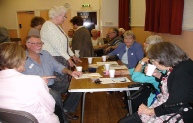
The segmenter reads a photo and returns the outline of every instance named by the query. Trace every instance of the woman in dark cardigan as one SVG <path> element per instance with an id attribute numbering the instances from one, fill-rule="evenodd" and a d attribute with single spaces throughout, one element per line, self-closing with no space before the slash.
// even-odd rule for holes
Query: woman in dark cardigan
<path id="1" fill-rule="evenodd" d="M 137 112 L 130 116 L 124 118 L 120 120 L 120 123 L 140 123 L 144 122 L 145 123 L 149 122 L 154 123 L 162 122 L 166 120 L 168 120 L 169 117 L 180 109 L 180 106 L 168 107 L 167 108 L 164 106 L 172 104 L 176 104 L 180 102 L 193 102 L 193 60 L 189 59 L 185 52 L 182 51 L 177 45 L 167 42 L 162 42 L 152 46 L 152 47 L 148 52 L 147 54 L 150 60 L 157 68 L 158 69 L 167 71 L 167 75 L 163 76 L 160 84 L 161 86 L 162 93 L 157 96 L 157 100 L 149 107 L 148 107 L 143 104 L 140 105 Z M 192 109 L 181 115 L 178 114 L 169 121 L 171 123 L 175 122 L 179 119 L 178 118 L 182 117 L 182 119 L 178 122 L 183 123 L 183 122 L 187 123 L 191 123 L 193 120 L 193 111 Z"/>

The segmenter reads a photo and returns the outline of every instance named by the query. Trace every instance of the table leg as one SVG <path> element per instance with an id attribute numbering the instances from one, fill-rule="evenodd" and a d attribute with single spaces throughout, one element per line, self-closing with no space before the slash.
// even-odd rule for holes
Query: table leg
<path id="1" fill-rule="evenodd" d="M 127 100 L 128 102 L 128 107 L 130 116 L 132 113 L 132 107 L 131 100 Z M 127 97 L 130 96 L 130 91 L 126 91 Z"/>
<path id="2" fill-rule="evenodd" d="M 85 104 L 85 100 L 86 92 L 83 93 L 82 103 L 81 116 L 81 123 L 84 123 L 84 112 Z"/>

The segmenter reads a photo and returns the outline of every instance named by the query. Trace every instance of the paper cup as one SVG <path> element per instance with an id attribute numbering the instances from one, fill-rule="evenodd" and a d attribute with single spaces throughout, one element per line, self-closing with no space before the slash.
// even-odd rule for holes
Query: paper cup
<path id="1" fill-rule="evenodd" d="M 106 60 L 106 56 L 102 56 L 102 61 L 105 62 Z"/>
<path id="2" fill-rule="evenodd" d="M 110 64 L 105 64 L 105 69 L 107 72 L 110 68 Z"/>
<path id="3" fill-rule="evenodd" d="M 79 56 L 80 50 L 75 50 L 75 56 L 79 57 L 80 55 Z"/>
<path id="4" fill-rule="evenodd" d="M 92 64 L 92 58 L 90 56 L 88 59 L 88 63 L 91 64 Z"/>
<path id="5" fill-rule="evenodd" d="M 112 70 L 109 70 L 109 74 L 110 78 L 114 78 L 115 74 L 115 70 L 114 69 L 110 69 Z"/>
<path id="6" fill-rule="evenodd" d="M 148 64 L 146 75 L 148 76 L 152 76 L 153 73 L 156 68 L 156 66 L 151 64 Z"/>
<path id="7" fill-rule="evenodd" d="M 82 66 L 78 66 L 77 65 L 76 70 L 82 72 Z"/>

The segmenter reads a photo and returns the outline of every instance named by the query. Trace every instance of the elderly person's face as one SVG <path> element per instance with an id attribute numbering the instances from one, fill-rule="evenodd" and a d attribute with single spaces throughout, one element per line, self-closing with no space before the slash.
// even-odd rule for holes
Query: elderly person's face
<path id="1" fill-rule="evenodd" d="M 96 31 L 92 31 L 91 33 L 93 37 L 98 37 L 98 32 Z"/>
<path id="2" fill-rule="evenodd" d="M 66 13 L 62 13 L 62 14 L 53 18 L 54 19 L 56 20 L 56 24 L 58 25 L 63 24 L 63 23 L 67 18 Z"/>
<path id="3" fill-rule="evenodd" d="M 36 54 L 41 53 L 42 49 L 42 45 L 45 44 L 39 39 L 41 38 L 37 38 L 31 37 L 28 41 L 27 43 L 26 41 L 26 45 L 28 49 L 28 50 L 34 53 L 38 53 Z"/>
<path id="4" fill-rule="evenodd" d="M 115 31 L 112 30 L 114 29 L 109 29 L 108 31 L 108 35 L 110 39 L 114 39 L 113 38 L 117 36 L 115 35 L 117 35 Z"/>
<path id="5" fill-rule="evenodd" d="M 128 48 L 129 47 L 134 43 L 134 41 L 133 37 L 129 35 L 130 36 L 125 36 L 124 38 L 124 42 Z"/>
<path id="6" fill-rule="evenodd" d="M 150 62 L 154 65 L 155 65 L 157 69 L 162 70 L 167 70 L 171 67 L 167 67 L 163 65 L 159 64 L 160 63 L 156 60 L 152 59 L 150 59 Z"/>

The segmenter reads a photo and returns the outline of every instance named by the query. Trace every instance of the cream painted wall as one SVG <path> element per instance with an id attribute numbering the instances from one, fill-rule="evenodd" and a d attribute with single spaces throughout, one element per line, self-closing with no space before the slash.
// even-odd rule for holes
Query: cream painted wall
<path id="1" fill-rule="evenodd" d="M 2 25 L 8 28 L 9 29 L 17 29 L 17 11 L 35 11 L 37 16 L 39 14 L 38 10 L 47 10 L 54 6 L 58 6 L 63 5 L 66 3 L 68 3 L 70 4 L 70 8 L 72 12 L 72 16 L 75 16 L 77 11 L 99 11 L 100 6 L 99 3 L 100 0 L 1 0 L 0 7 L 0 25 Z M 83 4 L 91 4 L 91 7 L 88 9 L 84 9 L 80 6 Z"/>
<path id="2" fill-rule="evenodd" d="M 192 26 L 193 24 L 193 19 L 192 21 L 193 15 L 189 13 L 192 13 L 193 9 L 193 1 L 191 0 L 185 0 L 185 4 L 183 22 L 183 30 L 181 35 L 174 35 L 168 34 L 154 33 L 146 31 L 144 31 L 145 15 L 145 10 L 146 12 L 145 5 L 145 1 L 143 0 L 131 0 L 131 23 L 132 29 L 136 36 L 138 42 L 143 43 L 148 36 L 154 34 L 160 35 L 165 41 L 173 42 L 174 43 L 181 47 L 189 56 L 192 60 L 193 58 L 193 54 L 192 50 L 193 42 L 193 31 L 189 31 L 192 30 L 193 30 Z"/>
<path id="3" fill-rule="evenodd" d="M 141 26 L 143 27 L 145 23 L 145 9 L 146 11 L 145 6 L 145 0 L 131 0 L 131 26 L 136 26 L 134 27 L 138 26 L 142 27 Z"/>

